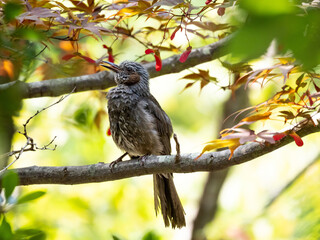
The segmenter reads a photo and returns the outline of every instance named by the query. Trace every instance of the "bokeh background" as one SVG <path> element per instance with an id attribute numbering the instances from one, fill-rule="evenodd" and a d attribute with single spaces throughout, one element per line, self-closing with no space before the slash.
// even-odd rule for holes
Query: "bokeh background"
<path id="1" fill-rule="evenodd" d="M 191 239 L 193 222 L 198 212 L 199 204 L 208 173 L 199 172 L 187 174 L 174 174 L 174 181 L 186 212 L 187 227 L 182 229 L 164 228 L 161 216 L 156 217 L 154 212 L 152 176 L 144 176 L 110 182 L 85 184 L 69 186 L 59 185 L 42 185 L 19 187 L 18 192 L 25 193 L 36 190 L 46 190 L 45 196 L 30 203 L 18 205 L 5 215 L 13 228 L 30 227 L 43 230 L 47 235 L 47 239 L 79 240 L 86 239 L 143 239 L 147 240 L 174 239 Z M 257 159 L 230 169 L 218 198 L 218 207 L 216 216 L 204 229 L 207 239 L 237 239 L 241 240 L 298 239 L 308 240 L 319 239 L 320 233 L 320 198 L 319 191 L 320 183 L 319 140 L 318 133 L 304 138 L 304 146 L 299 148 L 293 143 Z M 29 133 L 39 145 L 44 145 L 56 136 L 57 150 L 51 151 L 25 152 L 12 167 L 82 165 L 113 161 L 122 154 L 106 133 L 109 127 L 107 112 L 106 91 L 93 91 L 73 94 L 60 103 L 46 110 L 33 119 L 28 126 Z M 182 153 L 200 152 L 207 141 L 217 138 L 225 118 L 224 111 L 229 105 L 235 105 L 240 96 L 231 97 L 231 93 L 220 88 L 233 81 L 233 74 L 221 65 L 221 61 L 230 61 L 230 55 L 221 59 L 199 65 L 197 68 L 209 70 L 210 75 L 217 78 L 218 84 L 209 84 L 201 90 L 198 83 L 184 90 L 185 85 L 191 80 L 182 79 L 190 70 L 155 78 L 150 80 L 151 91 L 172 120 L 174 131 L 178 135 Z M 78 59 L 70 60 L 70 66 L 61 60 L 61 56 L 73 48 L 65 42 L 61 42 L 46 53 L 52 61 L 48 68 L 40 67 L 28 77 L 28 82 L 63 76 L 74 67 L 86 73 L 93 73 L 92 66 Z M 44 97 L 24 100 L 22 110 L 14 119 L 17 130 L 22 129 L 22 124 L 37 111 L 60 99 Z M 260 104 L 281 89 L 281 83 L 273 81 L 264 88 L 254 84 L 240 94 L 246 94 L 250 105 Z M 117 53 L 116 63 L 126 60 L 135 61 L 146 49 L 133 41 L 128 40 L 123 43 L 115 42 L 112 52 Z M 101 43 L 92 38 L 84 38 L 79 42 L 87 55 L 94 59 L 100 57 L 101 51 L 105 51 Z M 212 12 L 207 17 L 220 22 L 233 22 L 236 15 L 231 7 L 223 17 Z M 207 45 L 217 38 L 201 39 L 190 34 L 189 38 L 194 48 Z M 268 56 L 251 62 L 253 69 L 273 63 Z M 279 130 L 280 124 L 269 121 L 253 127 L 258 130 L 268 128 Z M 173 44 L 188 46 L 184 33 L 177 32 Z M 24 137 L 15 132 L 13 145 L 16 150 L 25 143 Z M 143 24 L 154 24 L 151 20 L 147 22 L 143 18 L 127 20 L 129 25 L 139 26 Z M 103 41 L 108 43 L 113 41 L 113 37 L 104 37 Z M 173 53 L 164 53 L 160 56 L 164 59 Z M 158 39 L 160 35 L 156 33 L 149 38 Z M 153 61 L 152 56 L 145 56 L 146 60 Z M 305 170 L 297 179 L 297 175 L 307 166 Z M 53 72 L 52 66 L 59 70 Z M 237 123 L 238 119 L 234 119 L 233 125 Z"/>

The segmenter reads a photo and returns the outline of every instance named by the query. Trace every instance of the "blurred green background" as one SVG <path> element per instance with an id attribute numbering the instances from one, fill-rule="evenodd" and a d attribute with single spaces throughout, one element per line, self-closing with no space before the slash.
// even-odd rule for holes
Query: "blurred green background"
<path id="1" fill-rule="evenodd" d="M 174 174 L 175 184 L 186 212 L 187 228 L 175 230 L 165 228 L 160 216 L 156 217 L 154 212 L 152 175 L 101 183 L 94 183 L 70 186 L 56 185 L 43 185 L 20 187 L 16 189 L 18 195 L 37 190 L 46 190 L 45 196 L 32 202 L 16 206 L 6 214 L 6 218 L 13 229 L 23 228 L 36 228 L 44 231 L 50 240 L 117 239 L 142 239 L 146 240 L 171 239 L 190 239 L 193 221 L 198 211 L 198 205 L 208 173 Z M 318 133 L 304 138 L 304 146 L 300 149 L 293 143 L 255 160 L 232 168 L 224 184 L 219 198 L 217 216 L 204 229 L 207 239 L 237 239 L 241 240 L 298 239 L 307 240 L 320 239 L 320 198 L 319 194 L 320 178 L 319 143 Z M 273 61 L 267 58 L 252 60 L 265 52 L 275 34 L 281 41 L 291 43 L 282 50 L 296 49 L 298 58 L 309 67 L 319 64 L 319 45 L 313 46 L 306 40 L 299 45 L 300 39 L 295 38 L 289 20 L 293 19 L 300 26 L 300 18 L 292 17 L 294 9 L 286 8 L 288 1 L 270 1 L 268 6 L 258 8 L 256 2 L 247 0 L 242 2 L 240 11 L 237 7 L 227 9 L 226 15 L 220 17 L 214 12 L 208 13 L 207 17 L 220 23 L 231 23 L 238 27 L 244 26 L 238 36 L 238 40 L 231 48 L 234 55 L 196 66 L 209 71 L 219 81 L 218 85 L 208 84 L 201 92 L 198 83 L 184 91 L 184 87 L 191 80 L 181 80 L 189 71 L 154 78 L 150 82 L 151 91 L 172 120 L 173 127 L 179 138 L 182 153 L 201 152 L 205 143 L 217 137 L 224 119 L 222 110 L 227 107 L 225 103 L 230 97 L 230 92 L 221 90 L 220 86 L 225 86 L 232 81 L 232 73 L 222 66 L 220 60 L 231 62 L 241 58 L 248 60 L 256 68 L 266 65 Z M 106 91 L 93 91 L 73 94 L 62 102 L 50 108 L 34 118 L 28 126 L 29 133 L 40 146 L 46 144 L 55 136 L 58 147 L 55 151 L 45 151 L 27 152 L 14 164 L 14 168 L 36 165 L 46 166 L 82 165 L 113 161 L 122 154 L 116 147 L 111 138 L 106 135 L 108 124 Z M 40 68 L 36 71 L 29 70 L 36 68 L 30 63 L 27 68 L 22 68 L 21 76 L 27 78 L 29 83 L 43 78 L 65 77 L 71 72 L 79 61 L 75 59 L 70 66 L 61 60 L 61 51 L 67 47 L 59 46 L 43 53 L 50 60 L 49 69 Z M 18 115 L 14 117 L 14 123 L 18 130 L 22 130 L 22 124 L 37 111 L 58 100 L 58 98 L 35 98 L 23 100 L 23 106 Z M 123 44 L 119 41 L 113 45 L 113 52 L 118 54 L 116 63 L 126 60 L 135 60 L 144 52 L 145 47 L 137 44 L 134 40 L 127 40 Z M 281 89 L 281 83 L 277 82 L 268 85 L 265 90 L 253 84 L 246 92 L 252 105 L 264 101 Z M 92 38 L 85 38 L 80 41 L 82 49 L 95 60 L 103 50 L 102 43 Z M 310 162 L 315 163 L 267 208 L 268 202 Z M 214 42 L 214 38 L 202 39 L 190 34 L 191 45 L 195 48 Z M 184 33 L 178 31 L 173 43 L 177 45 L 188 46 Z M 15 132 L 13 142 L 15 150 L 24 145 L 24 137 Z M 257 125 L 255 129 L 279 129 L 279 123 L 267 122 L 263 125 Z M 140 27 L 140 24 L 155 24 L 140 18 L 136 20 L 130 19 L 127 23 Z M 77 68 L 86 73 L 92 71 L 83 61 Z M 283 24 L 288 21 L 285 27 L 290 27 L 292 35 L 283 34 Z M 159 32 L 149 36 L 150 40 L 159 41 Z M 250 17 L 247 22 L 241 21 L 244 10 Z M 319 19 L 318 12 L 308 15 L 313 20 Z M 110 43 L 115 39 L 110 37 L 104 37 L 103 42 Z M 161 56 L 163 60 L 173 54 L 163 52 Z M 315 39 L 319 38 L 319 32 L 314 31 Z M 237 97 L 229 102 L 233 104 L 237 101 Z M 152 55 L 145 58 L 152 61 Z M 310 50 L 313 54 L 310 60 Z M 276 24 L 278 30 L 274 32 Z M 250 37 L 250 41 L 243 45 Z"/>

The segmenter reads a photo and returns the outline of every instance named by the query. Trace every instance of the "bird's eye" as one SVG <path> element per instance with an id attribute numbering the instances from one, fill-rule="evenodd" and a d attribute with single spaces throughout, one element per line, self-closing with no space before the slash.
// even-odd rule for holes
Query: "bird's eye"
<path id="1" fill-rule="evenodd" d="M 127 71 L 130 73 L 134 72 L 133 68 L 129 67 L 128 66 Z"/>

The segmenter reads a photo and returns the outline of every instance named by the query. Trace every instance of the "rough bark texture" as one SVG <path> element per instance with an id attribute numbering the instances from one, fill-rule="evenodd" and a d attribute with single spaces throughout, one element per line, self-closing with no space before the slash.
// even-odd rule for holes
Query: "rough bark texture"
<path id="1" fill-rule="evenodd" d="M 205 154 L 196 161 L 194 159 L 199 155 L 196 153 L 182 154 L 179 163 L 176 163 L 174 155 L 158 156 L 151 156 L 147 157 L 143 166 L 138 160 L 123 161 L 119 163 L 111 170 L 108 163 L 99 163 L 91 165 L 81 166 L 44 167 L 33 166 L 29 167 L 16 169 L 20 177 L 20 185 L 43 184 L 80 184 L 84 183 L 110 181 L 144 175 L 160 173 L 185 173 L 201 171 L 215 171 L 227 168 L 234 165 L 243 163 L 254 159 L 265 154 L 273 151 L 293 141 L 292 137 L 286 137 L 275 144 L 266 144 L 252 143 L 241 146 L 236 150 L 233 157 L 229 160 L 230 151 L 226 150 L 218 152 L 214 152 Z M 311 124 L 296 132 L 302 137 L 312 133 L 320 131 L 320 127 Z"/>
<path id="2" fill-rule="evenodd" d="M 53 97 L 69 93 L 76 87 L 75 92 L 79 92 L 93 90 L 102 90 L 111 87 L 115 85 L 113 74 L 106 71 L 77 77 L 54 79 L 36 82 L 28 83 L 18 81 L 0 85 L 0 93 L 5 90 L 14 86 L 17 86 L 21 92 L 22 98 L 31 98 L 49 96 Z M 205 62 L 216 59 L 228 53 L 224 47 L 231 37 L 227 37 L 219 41 L 197 49 L 192 50 L 186 62 L 182 63 L 179 60 L 180 55 L 178 54 L 163 60 L 162 68 L 161 71 L 155 71 L 155 62 L 153 62 L 143 65 L 149 73 L 151 78 L 172 73 L 177 73 L 181 71 Z"/>

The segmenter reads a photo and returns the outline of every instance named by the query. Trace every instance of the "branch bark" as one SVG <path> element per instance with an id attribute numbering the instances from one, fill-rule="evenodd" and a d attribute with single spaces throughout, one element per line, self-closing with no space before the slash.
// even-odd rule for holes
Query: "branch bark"
<path id="1" fill-rule="evenodd" d="M 200 171 L 214 171 L 224 169 L 231 166 L 249 161 L 284 146 L 294 140 L 290 137 L 286 137 L 275 144 L 266 144 L 252 143 L 241 146 L 236 149 L 232 158 L 228 160 L 230 152 L 231 151 L 227 150 L 205 154 L 196 161 L 194 160 L 198 155 L 198 153 L 181 154 L 180 162 L 176 163 L 174 155 L 160 156 L 151 156 L 147 157 L 143 166 L 137 159 L 118 163 L 112 170 L 109 166 L 109 164 L 99 163 L 91 165 L 81 166 L 42 167 L 35 166 L 15 169 L 20 177 L 20 185 L 43 184 L 77 184 L 110 181 L 138 176 L 159 173 L 167 173 L 171 172 L 178 173 L 186 173 Z M 301 137 L 320 131 L 320 127 L 309 124 L 297 132 Z"/>
<path id="2" fill-rule="evenodd" d="M 76 87 L 75 92 L 106 89 L 115 85 L 113 74 L 107 71 L 103 71 L 103 72 L 75 77 L 63 78 L 28 83 L 17 81 L 0 85 L 0 93 L 5 90 L 12 87 L 17 87 L 21 94 L 22 98 L 32 98 L 48 96 L 54 97 L 69 93 Z M 219 41 L 197 49 L 192 50 L 186 62 L 184 63 L 179 62 L 180 53 L 163 60 L 162 68 L 161 71 L 155 71 L 155 62 L 148 63 L 144 65 L 151 77 L 156 77 L 162 75 L 179 72 L 183 70 L 208 61 L 216 59 L 227 54 L 225 46 L 230 39 L 230 36 L 229 36 Z"/>

